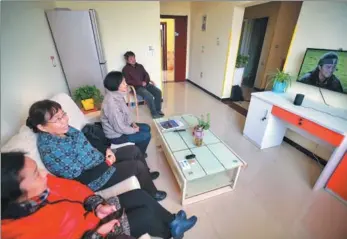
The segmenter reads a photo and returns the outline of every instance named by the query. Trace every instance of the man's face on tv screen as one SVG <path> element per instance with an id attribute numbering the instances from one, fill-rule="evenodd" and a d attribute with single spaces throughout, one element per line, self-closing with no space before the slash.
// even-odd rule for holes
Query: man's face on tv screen
<path id="1" fill-rule="evenodd" d="M 319 66 L 320 72 L 325 78 L 327 78 L 331 77 L 336 69 L 336 64 L 325 64 L 321 66 Z"/>

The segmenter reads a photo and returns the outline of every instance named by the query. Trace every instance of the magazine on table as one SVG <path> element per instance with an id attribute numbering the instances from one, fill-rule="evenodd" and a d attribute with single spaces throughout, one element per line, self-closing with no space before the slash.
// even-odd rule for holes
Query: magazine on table
<path id="1" fill-rule="evenodd" d="M 162 131 L 172 131 L 181 129 L 185 129 L 185 126 L 183 122 L 177 119 L 170 119 L 165 121 L 159 122 L 159 124 L 161 127 Z"/>

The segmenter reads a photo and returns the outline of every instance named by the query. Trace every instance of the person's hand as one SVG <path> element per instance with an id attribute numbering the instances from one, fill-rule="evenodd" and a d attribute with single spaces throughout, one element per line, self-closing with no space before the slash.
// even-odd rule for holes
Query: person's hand
<path id="1" fill-rule="evenodd" d="M 135 128 L 139 128 L 139 127 L 136 123 L 132 123 L 132 127 Z"/>
<path id="2" fill-rule="evenodd" d="M 98 226 L 97 233 L 98 233 L 102 235 L 107 235 L 109 233 L 114 231 L 115 226 L 116 224 L 119 228 L 120 227 L 120 223 L 119 221 L 115 219 L 116 220 L 112 220 L 107 223 L 104 224 L 99 227 Z"/>
<path id="3" fill-rule="evenodd" d="M 109 215 L 110 214 L 116 211 L 117 210 L 115 206 L 113 205 L 108 205 L 110 204 L 104 205 L 100 204 L 95 210 L 95 213 L 98 218 L 102 219 Z"/>
<path id="4" fill-rule="evenodd" d="M 142 85 L 144 88 L 147 84 L 147 82 L 143 81 L 142 84 Z"/>
<path id="5" fill-rule="evenodd" d="M 139 133 L 140 128 L 138 127 L 134 128 L 133 128 L 137 134 L 138 131 Z"/>
<path id="6" fill-rule="evenodd" d="M 106 157 L 105 161 L 110 165 L 114 164 L 116 161 L 116 157 L 112 150 L 109 148 L 106 150 Z"/>

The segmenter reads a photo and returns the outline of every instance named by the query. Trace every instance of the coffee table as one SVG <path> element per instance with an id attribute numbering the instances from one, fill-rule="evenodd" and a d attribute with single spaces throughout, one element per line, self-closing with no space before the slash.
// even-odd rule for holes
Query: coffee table
<path id="1" fill-rule="evenodd" d="M 232 191 L 235 187 L 242 167 L 247 165 L 236 153 L 210 130 L 204 131 L 203 145 L 198 147 L 193 143 L 192 128 L 198 124 L 198 119 L 193 115 L 183 115 L 166 118 L 154 119 L 154 128 L 158 133 L 160 144 L 165 154 L 167 161 L 170 166 L 179 186 L 181 193 L 181 203 L 184 205 L 200 201 L 227 192 Z M 169 131 L 163 131 L 159 123 L 169 119 L 178 119 L 185 125 L 186 131 L 179 132 Z M 196 158 L 188 160 L 184 157 L 191 154 L 195 154 Z M 188 167 L 181 164 L 186 160 Z"/>

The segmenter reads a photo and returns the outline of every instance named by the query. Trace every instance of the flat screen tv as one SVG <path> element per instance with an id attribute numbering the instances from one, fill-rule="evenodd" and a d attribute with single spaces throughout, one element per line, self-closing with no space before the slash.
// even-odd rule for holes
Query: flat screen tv
<path id="1" fill-rule="evenodd" d="M 343 93 L 347 94 L 347 51 L 320 49 L 307 48 L 298 76 L 297 81 L 302 83 L 327 89 L 337 92 Z"/>

